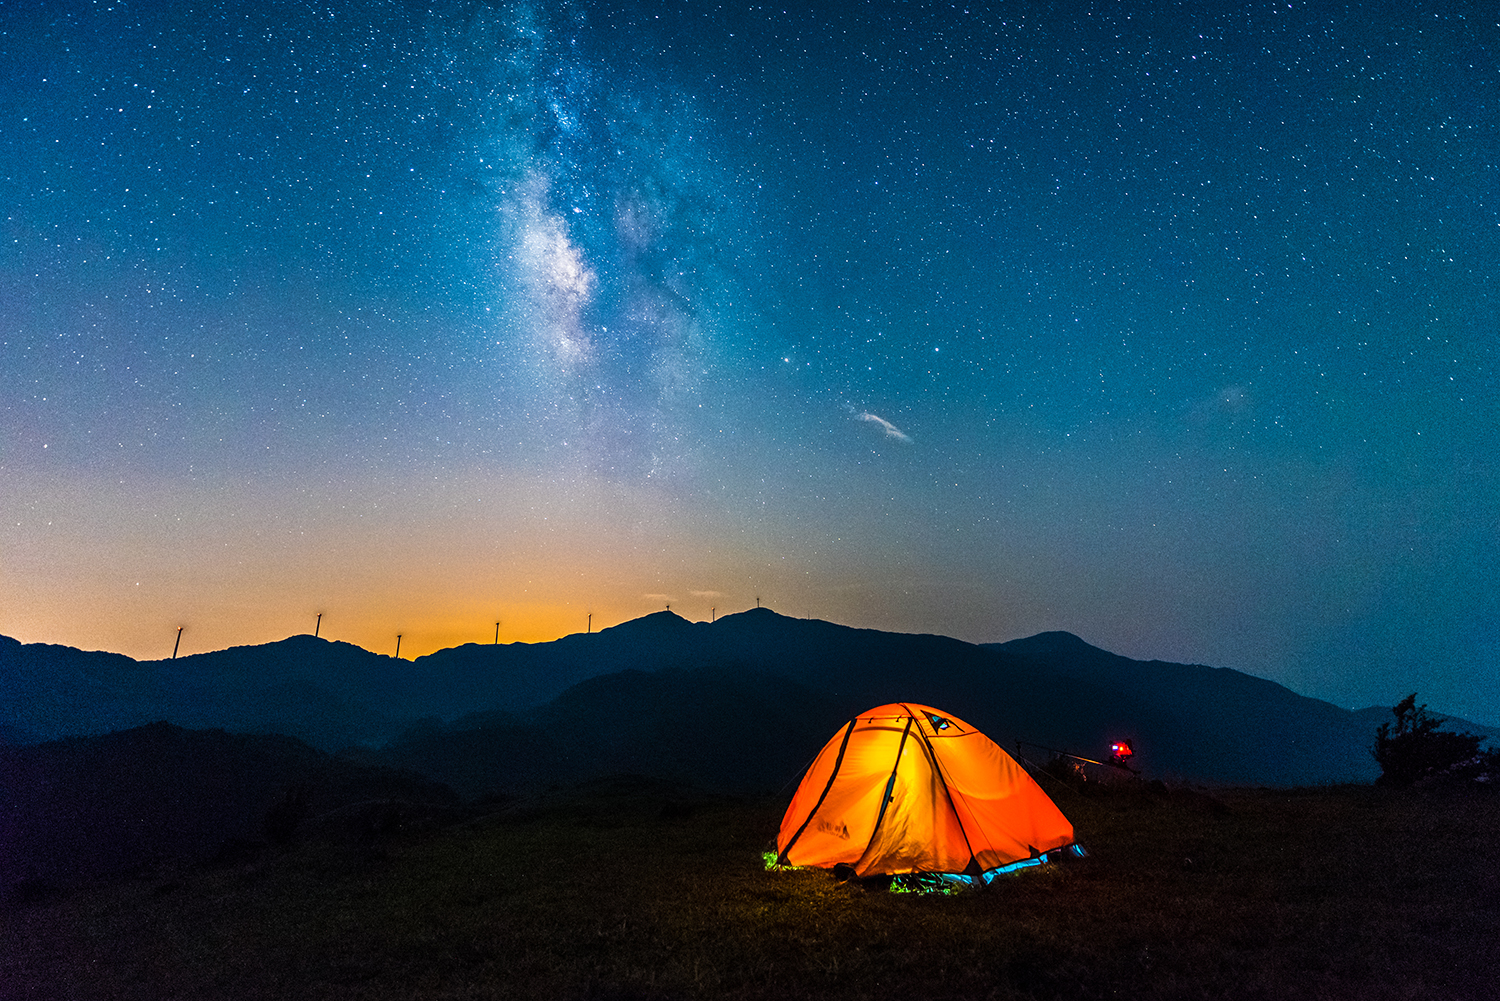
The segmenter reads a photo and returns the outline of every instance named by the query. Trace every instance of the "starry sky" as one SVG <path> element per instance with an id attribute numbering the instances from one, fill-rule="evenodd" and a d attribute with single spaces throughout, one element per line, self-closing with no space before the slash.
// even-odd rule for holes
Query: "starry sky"
<path id="1" fill-rule="evenodd" d="M 152 658 L 219 648 L 313 631 L 403 657 L 477 640 L 540 641 L 663 609 L 698 620 L 755 605 L 859 626 L 997 641 L 1060 628 L 1124 655 L 1234 667 L 1351 708 L 1407 695 L 1482 722 L 1500 722 L 1500 20 L 1486 3 L 1097 3 L 635 4 L 6 1 L 0 27 L 0 634 Z"/>

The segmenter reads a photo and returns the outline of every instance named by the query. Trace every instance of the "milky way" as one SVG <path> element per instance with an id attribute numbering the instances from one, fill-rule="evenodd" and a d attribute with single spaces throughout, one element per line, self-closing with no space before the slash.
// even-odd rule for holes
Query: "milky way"
<path id="1" fill-rule="evenodd" d="M 715 362 L 709 341 L 714 319 L 711 305 L 724 286 L 720 259 L 732 250 L 725 228 L 732 215 L 732 180 L 715 166 L 711 126 L 684 91 L 663 73 L 613 65 L 587 43 L 586 18 L 576 9 L 554 13 L 522 9 L 482 15 L 451 39 L 451 87 L 483 90 L 482 108 L 465 137 L 488 208 L 473 221 L 493 230 L 492 242 L 479 241 L 478 278 L 494 306 L 497 350 L 517 365 L 520 383 L 505 387 L 533 408 L 546 434 L 571 439 L 580 463 L 603 475 L 668 475 L 682 457 L 685 409 L 699 401 L 700 375 Z"/>

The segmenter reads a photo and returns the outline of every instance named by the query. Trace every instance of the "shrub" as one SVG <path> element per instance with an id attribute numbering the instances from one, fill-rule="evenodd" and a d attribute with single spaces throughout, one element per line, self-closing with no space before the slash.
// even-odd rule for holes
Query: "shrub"
<path id="1" fill-rule="evenodd" d="M 1075 789 L 1082 788 L 1090 781 L 1082 766 L 1078 761 L 1070 757 L 1059 754 L 1053 757 L 1042 769 L 1046 774 Z"/>
<path id="2" fill-rule="evenodd" d="M 1382 723 L 1378 728 L 1373 754 L 1383 771 L 1376 784 L 1398 787 L 1405 787 L 1424 777 L 1440 773 L 1462 764 L 1480 763 L 1479 746 L 1484 738 L 1470 733 L 1458 733 L 1437 729 L 1448 720 L 1428 713 L 1426 705 L 1416 706 L 1413 692 L 1392 708 L 1396 724 Z"/>

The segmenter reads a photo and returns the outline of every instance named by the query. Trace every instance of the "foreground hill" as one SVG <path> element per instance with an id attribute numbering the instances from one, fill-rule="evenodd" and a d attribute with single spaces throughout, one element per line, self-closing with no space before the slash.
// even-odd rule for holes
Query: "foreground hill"
<path id="1" fill-rule="evenodd" d="M 326 753 L 353 747 L 366 759 L 420 769 L 466 792 L 515 790 L 624 770 L 679 778 L 713 788 L 779 788 L 845 719 L 876 704 L 911 699 L 944 708 L 980 727 L 1009 749 L 1018 739 L 1098 757 L 1112 740 L 1130 737 L 1151 776 L 1228 783 L 1292 785 L 1372 780 L 1378 771 L 1369 753 L 1376 721 L 1230 669 L 1129 660 L 1059 632 L 983 647 L 944 637 L 858 629 L 756 609 L 702 624 L 663 611 L 601 631 L 542 644 L 469 645 L 406 661 L 307 636 L 164 661 L 138 662 L 122 656 L 0 640 L 0 740 L 15 744 L 110 732 L 164 720 L 182 727 L 290 735 Z"/>
<path id="2" fill-rule="evenodd" d="M 232 735 L 219 730 L 191 732 L 164 722 L 101 736 L 73 738 L 22 748 L 0 748 L 0 898 L 13 897 L 18 890 L 65 887 L 83 880 L 115 876 L 155 865 L 229 858 L 291 836 L 307 817 L 331 818 L 361 804 L 372 804 L 374 813 L 390 822 L 395 804 L 441 810 L 457 807 L 459 799 L 450 789 L 414 774 L 337 759 L 290 737 Z M 355 828 L 370 821 L 356 812 L 343 819 Z"/>

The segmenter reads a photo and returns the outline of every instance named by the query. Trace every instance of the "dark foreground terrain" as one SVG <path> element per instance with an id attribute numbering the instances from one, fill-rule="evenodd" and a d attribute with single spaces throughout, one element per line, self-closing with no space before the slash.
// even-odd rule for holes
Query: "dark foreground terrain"
<path id="1" fill-rule="evenodd" d="M 241 855 L 170 865 L 87 885 L 21 893 L 0 910 L 0 994 L 7 998 L 1104 998 L 1490 998 L 1500 975 L 1500 796 L 1474 789 L 1388 790 L 1354 786 L 1304 790 L 1052 792 L 1093 854 L 1088 859 L 1004 878 L 984 892 L 952 897 L 901 895 L 836 882 L 822 871 L 765 872 L 760 853 L 774 833 L 782 803 L 716 798 L 641 780 L 595 782 L 454 822 L 351 829 L 309 818 L 287 847 L 247 846 Z"/>

